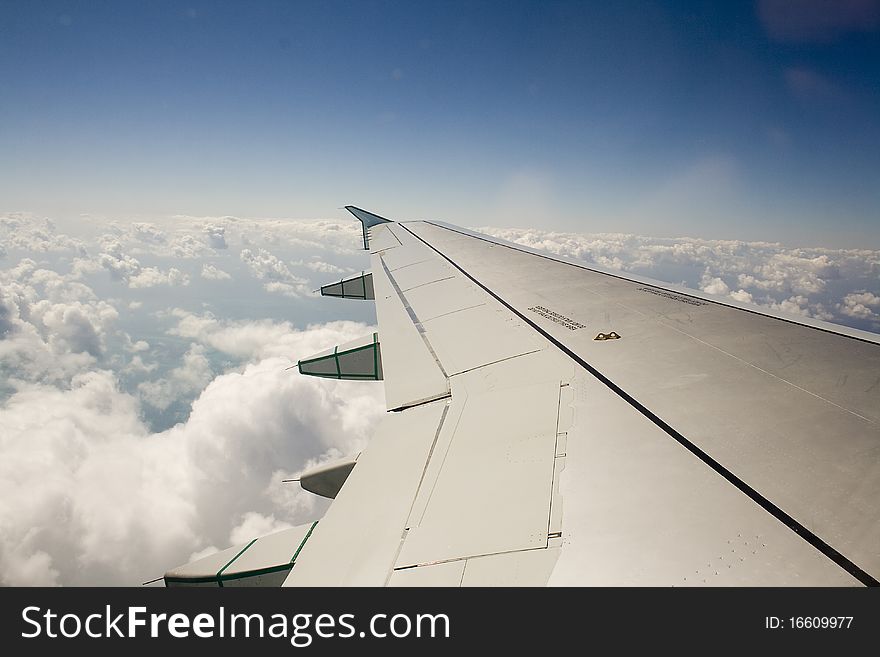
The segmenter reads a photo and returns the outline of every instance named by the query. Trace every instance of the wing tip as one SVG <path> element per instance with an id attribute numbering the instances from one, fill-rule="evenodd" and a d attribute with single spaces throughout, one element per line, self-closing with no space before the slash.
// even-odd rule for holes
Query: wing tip
<path id="1" fill-rule="evenodd" d="M 355 216 L 362 224 L 363 233 L 364 249 L 369 250 L 369 236 L 368 229 L 372 226 L 384 223 L 392 223 L 392 221 L 374 213 L 362 209 L 352 205 L 346 205 L 345 209 Z"/>
<path id="2" fill-rule="evenodd" d="M 368 225 L 374 225 L 380 223 L 391 223 L 394 221 L 353 205 L 347 205 L 343 207 L 362 222 L 367 221 L 372 222 Z"/>

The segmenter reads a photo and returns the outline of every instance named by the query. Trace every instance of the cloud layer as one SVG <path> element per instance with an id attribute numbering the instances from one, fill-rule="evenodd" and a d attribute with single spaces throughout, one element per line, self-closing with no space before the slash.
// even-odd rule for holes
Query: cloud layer
<path id="1" fill-rule="evenodd" d="M 5 403 L 0 419 L 0 447 L 4 455 L 0 469 L 0 570 L 4 584 L 134 584 L 151 578 L 209 548 L 224 548 L 235 542 L 241 524 L 252 524 L 256 513 L 268 528 L 311 521 L 322 508 L 315 497 L 280 481 L 295 474 L 309 462 L 338 457 L 362 449 L 382 408 L 380 387 L 311 380 L 285 370 L 290 361 L 284 357 L 270 357 L 215 377 L 201 376 L 204 363 L 183 363 L 168 387 L 147 391 L 147 399 L 185 392 L 192 386 L 201 388 L 187 421 L 155 434 L 142 421 L 137 397 L 121 391 L 111 371 L 90 371 L 73 377 L 69 390 L 35 383 L 21 386 Z M 287 341 L 334 343 L 364 333 L 368 327 L 352 325 L 311 329 Z"/>
<path id="2" fill-rule="evenodd" d="M 245 222 L 229 218 L 176 218 L 163 224 L 83 221 L 81 238 L 63 234 L 52 222 L 21 214 L 0 219 L 0 370 L 3 374 L 0 394 L 0 585 L 136 585 L 192 558 L 259 535 L 321 517 L 327 502 L 282 481 L 309 465 L 362 450 L 384 408 L 381 385 L 339 383 L 302 377 L 289 368 L 297 359 L 376 330 L 365 321 L 309 321 L 307 296 L 330 271 L 348 272 L 365 266 L 355 231 L 328 222 Z M 276 307 L 276 317 L 254 315 L 276 291 L 271 284 L 288 285 L 281 293 L 301 300 L 302 307 Z"/>

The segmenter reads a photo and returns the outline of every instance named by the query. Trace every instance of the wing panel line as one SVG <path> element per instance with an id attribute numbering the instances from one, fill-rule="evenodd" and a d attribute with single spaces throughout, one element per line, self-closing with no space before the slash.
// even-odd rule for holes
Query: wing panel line
<path id="1" fill-rule="evenodd" d="M 447 380 L 447 391 L 449 376 L 425 333 L 424 327 L 401 290 L 397 282 L 392 275 L 384 259 L 380 257 L 380 261 L 388 279 L 414 325 L 431 355 L 434 359 L 442 374 Z"/>
<path id="2" fill-rule="evenodd" d="M 449 410 L 448 402 L 444 407 L 441 416 L 440 421 L 435 432 L 433 441 L 430 448 L 419 482 L 407 513 L 407 522 L 410 515 L 411 515 L 420 491 L 424 483 L 429 465 L 433 457 L 440 433 L 445 423 Z M 397 561 L 404 544 L 408 527 L 405 527 L 400 541 L 397 547 L 397 551 L 392 562 L 392 568 L 390 569 L 385 581 L 386 587 L 395 570 L 394 565 Z"/>
<path id="3" fill-rule="evenodd" d="M 880 586 L 880 582 L 799 522 L 677 431 L 649 409 L 573 351 L 478 280 L 454 261 L 407 227 L 402 225 L 401 227 L 442 257 L 474 283 L 552 343 L 564 353 L 665 432 L 671 437 L 778 520 L 828 558 L 860 582 L 866 586 Z M 457 232 L 450 228 L 429 222 L 424 222 L 435 227 Z"/>

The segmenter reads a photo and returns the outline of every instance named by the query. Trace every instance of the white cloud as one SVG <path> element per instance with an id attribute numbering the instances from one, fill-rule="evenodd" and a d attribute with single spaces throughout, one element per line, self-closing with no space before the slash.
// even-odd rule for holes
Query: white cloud
<path id="1" fill-rule="evenodd" d="M 75 374 L 99 362 L 105 355 L 108 338 L 117 333 L 116 325 L 120 314 L 113 305 L 97 298 L 91 288 L 69 277 L 38 267 L 34 261 L 25 259 L 12 268 L 0 271 L 0 369 L 6 372 L 11 380 L 36 381 L 40 380 L 67 381 Z"/>
<path id="2" fill-rule="evenodd" d="M 149 343 L 143 340 L 139 340 L 130 344 L 129 350 L 133 352 L 138 352 L 147 350 L 150 346 Z"/>
<path id="3" fill-rule="evenodd" d="M 861 291 L 848 294 L 843 301 L 850 304 L 854 303 L 874 307 L 880 307 L 880 296 L 866 291 Z"/>
<path id="4" fill-rule="evenodd" d="M 713 277 L 706 273 L 701 281 L 700 289 L 706 293 L 720 296 L 729 295 L 730 289 L 726 283 L 718 277 Z"/>
<path id="5" fill-rule="evenodd" d="M 189 559 L 190 555 L 213 546 L 224 547 L 241 539 L 314 519 L 315 502 L 298 503 L 299 497 L 314 497 L 294 486 L 278 484 L 278 470 L 296 471 L 325 452 L 348 453 L 360 452 L 381 412 L 381 386 L 311 379 L 286 370 L 287 358 L 269 357 L 213 379 L 200 394 L 187 421 L 161 433 L 150 433 L 140 418 L 136 398 L 119 390 L 110 372 L 89 372 L 77 377 L 69 391 L 43 385 L 24 385 L 0 409 L 0 448 L 5 456 L 0 465 L 0 581 L 6 584 L 137 584 Z M 300 352 L 314 344 L 325 345 L 338 331 L 316 327 L 300 333 Z M 369 327 L 351 326 L 347 339 Z"/>
<path id="6" fill-rule="evenodd" d="M 861 291 L 853 293 L 847 294 L 842 301 L 837 307 L 840 312 L 847 316 L 859 319 L 872 320 L 875 325 L 880 316 L 874 309 L 880 309 L 880 296 L 864 291 Z"/>
<path id="7" fill-rule="evenodd" d="M 265 282 L 264 287 L 267 292 L 274 293 L 278 293 L 288 297 L 295 298 L 305 295 L 308 288 L 304 285 L 300 284 L 297 285 L 276 281 Z"/>
<path id="8" fill-rule="evenodd" d="M 136 275 L 129 277 L 128 284 L 130 288 L 147 288 L 160 285 L 179 286 L 184 286 L 189 285 L 190 279 L 188 275 L 173 267 L 164 272 L 152 267 L 142 268 Z"/>
<path id="9" fill-rule="evenodd" d="M 178 236 L 173 239 L 170 245 L 172 256 L 178 258 L 199 258 L 210 254 L 210 248 L 203 242 L 192 235 L 188 234 L 184 234 Z"/>
<path id="10" fill-rule="evenodd" d="M 331 263 L 325 262 L 314 256 L 311 260 L 299 260 L 291 263 L 292 265 L 304 267 L 316 272 L 332 274 L 346 273 L 347 269 L 337 266 Z"/>
<path id="11" fill-rule="evenodd" d="M 806 316 L 812 316 L 808 306 L 808 299 L 802 295 L 796 295 L 778 302 L 771 299 L 766 300 L 762 305 L 766 306 L 773 310 L 777 310 L 785 313 Z"/>
<path id="12" fill-rule="evenodd" d="M 109 271 L 114 278 L 127 281 L 132 276 L 138 274 L 141 268 L 139 261 L 132 257 L 121 253 L 121 245 L 117 244 L 110 245 L 113 252 L 109 252 L 101 253 L 98 257 L 98 261 L 103 267 Z"/>
<path id="13" fill-rule="evenodd" d="M 153 224 L 136 222 L 131 224 L 131 233 L 137 240 L 155 244 L 163 244 L 167 242 L 167 234 Z"/>
<path id="14" fill-rule="evenodd" d="M 117 239 L 106 235 L 101 241 L 104 252 L 100 253 L 97 260 L 99 264 L 109 271 L 114 278 L 126 282 L 130 288 L 147 288 L 162 285 L 176 286 L 189 284 L 189 276 L 173 266 L 165 271 L 155 267 L 143 267 L 137 259 L 124 253 L 124 245 Z"/>
<path id="15" fill-rule="evenodd" d="M 97 357 L 104 352 L 103 336 L 119 315 L 114 308 L 103 301 L 92 304 L 76 302 L 65 304 L 41 300 L 30 307 L 31 324 L 41 328 L 45 338 L 50 343 L 56 343 L 55 352 L 85 352 Z"/>
<path id="16" fill-rule="evenodd" d="M 226 227 L 221 225 L 207 224 L 204 229 L 210 246 L 215 249 L 224 249 L 229 248 L 225 238 Z"/>
<path id="17" fill-rule="evenodd" d="M 170 224 L 163 226 L 156 223 L 136 222 L 126 225 L 115 222 L 108 225 L 112 232 L 104 235 L 101 242 L 104 250 L 117 257 L 122 257 L 123 247 L 132 254 L 191 259 L 210 255 L 209 237 L 190 227 Z"/>
<path id="18" fill-rule="evenodd" d="M 229 544 L 234 545 L 245 543 L 258 536 L 262 536 L 288 529 L 292 527 L 289 523 L 276 519 L 274 515 L 267 516 L 253 511 L 244 513 L 240 524 L 233 528 L 230 533 L 229 540 Z"/>
<path id="19" fill-rule="evenodd" d="M 104 267 L 99 259 L 84 257 L 73 258 L 70 277 L 73 279 L 82 279 L 88 275 L 103 271 Z"/>
<path id="20" fill-rule="evenodd" d="M 264 286 L 267 291 L 280 293 L 292 297 L 304 296 L 310 293 L 308 281 L 292 274 L 286 264 L 267 250 L 260 248 L 255 251 L 246 248 L 241 251 L 240 258 L 245 263 L 256 278 L 265 281 Z"/>
<path id="21" fill-rule="evenodd" d="M 210 280 L 228 280 L 232 278 L 230 274 L 218 268 L 214 265 L 210 263 L 207 263 L 203 265 L 201 272 L 201 277 Z"/>
<path id="22" fill-rule="evenodd" d="M 223 250 L 233 244 L 241 244 L 249 248 L 260 247 L 284 248 L 312 254 L 323 253 L 346 255 L 356 252 L 361 230 L 359 222 L 347 219 L 311 221 L 267 218 L 247 219 L 227 216 L 223 217 L 198 217 L 179 215 L 169 219 L 177 231 L 205 237 L 207 244 L 216 250 Z"/>
<path id="23" fill-rule="evenodd" d="M 8 213 L 0 217 L 0 256 L 7 255 L 9 250 L 20 250 L 32 253 L 71 252 L 81 256 L 87 255 L 85 243 L 79 239 L 58 233 L 55 224 L 47 218 L 41 218 L 28 213 Z"/>
<path id="24" fill-rule="evenodd" d="M 752 294 L 741 289 L 736 291 L 729 294 L 730 297 L 737 301 L 745 303 L 754 303 L 754 300 Z"/>
<path id="25" fill-rule="evenodd" d="M 175 401 L 182 398 L 186 399 L 203 389 L 213 378 L 213 373 L 210 362 L 206 356 L 204 346 L 193 343 L 183 357 L 183 363 L 178 367 L 174 369 L 163 379 L 156 381 L 147 381 L 139 384 L 138 389 L 143 400 L 155 407 L 161 409 L 166 409 Z"/>
<path id="26" fill-rule="evenodd" d="M 125 223 L 88 219 L 89 239 L 63 236 L 51 222 L 24 215 L 4 218 L 6 258 L 24 249 L 40 256 L 7 263 L 0 270 L 0 508 L 0 584 L 137 584 L 187 560 L 193 554 L 226 547 L 235 538 L 317 519 L 327 502 L 279 480 L 302 470 L 307 463 L 361 451 L 383 409 L 382 386 L 311 379 L 287 369 L 296 359 L 372 331 L 370 326 L 353 322 L 336 322 L 304 328 L 271 319 L 230 321 L 203 310 L 225 300 L 188 292 L 206 276 L 223 279 L 229 266 L 241 257 L 230 245 L 251 242 L 245 261 L 264 286 L 298 296 L 312 289 L 290 271 L 289 262 L 309 263 L 313 271 L 351 270 L 364 265 L 355 222 L 248 221 L 227 217 Z M 175 426 L 147 419 L 184 405 L 186 413 L 167 412 Z M 163 304 L 186 307 L 162 313 Z M 107 297 L 108 282 L 119 297 Z"/>
<path id="27" fill-rule="evenodd" d="M 138 374 L 147 374 L 158 369 L 158 363 L 145 363 L 140 355 L 134 355 L 129 363 L 122 371 L 123 373 Z"/>
<path id="28" fill-rule="evenodd" d="M 374 331 L 376 328 L 349 321 L 335 321 L 299 330 L 289 322 L 278 322 L 271 320 L 241 321 L 222 320 L 209 313 L 197 314 L 178 308 L 171 310 L 171 316 L 177 319 L 177 325 L 169 330 L 169 334 L 194 340 L 207 347 L 240 359 L 258 359 L 283 356 L 293 362 L 323 350 L 329 345 L 340 344 Z"/>

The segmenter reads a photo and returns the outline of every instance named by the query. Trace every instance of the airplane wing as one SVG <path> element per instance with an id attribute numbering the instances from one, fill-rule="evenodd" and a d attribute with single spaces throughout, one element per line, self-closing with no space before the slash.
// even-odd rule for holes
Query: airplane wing
<path id="1" fill-rule="evenodd" d="M 283 585 L 485 586 L 490 585 L 806 586 L 877 585 L 880 573 L 880 339 L 878 335 L 805 318 L 794 318 L 670 285 L 570 261 L 439 222 L 392 222 L 357 208 L 347 208 L 364 223 L 379 330 L 354 345 L 332 349 L 299 365 L 302 374 L 384 381 L 388 412 L 367 448 L 339 469 L 327 495 L 336 499 L 299 549 Z"/>

